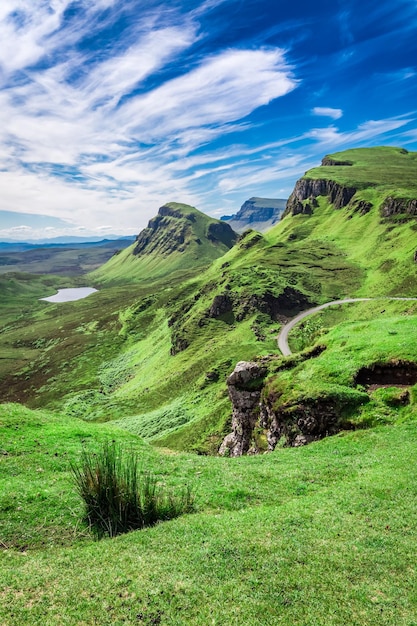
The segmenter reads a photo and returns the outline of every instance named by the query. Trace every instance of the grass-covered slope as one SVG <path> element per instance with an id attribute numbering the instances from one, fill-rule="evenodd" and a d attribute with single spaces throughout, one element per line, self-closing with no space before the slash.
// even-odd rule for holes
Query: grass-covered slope
<path id="1" fill-rule="evenodd" d="M 293 349 L 311 348 L 290 357 L 270 361 L 270 374 L 263 391 L 264 399 L 280 417 L 282 424 L 287 420 L 287 427 L 283 427 L 283 438 L 289 439 L 299 432 L 299 418 L 309 416 L 315 419 L 336 419 L 336 429 L 365 427 L 394 422 L 410 415 L 417 415 L 416 393 L 417 371 L 417 302 L 395 301 L 377 299 L 373 301 L 339 306 L 334 310 L 327 310 L 300 324 L 293 332 L 290 338 Z M 320 348 L 314 350 L 314 343 Z"/>
<path id="2" fill-rule="evenodd" d="M 311 170 L 298 182 L 288 204 L 287 216 L 275 230 L 280 237 L 285 233 L 294 240 L 311 247 L 323 242 L 333 245 L 348 259 L 363 271 L 362 287 L 355 293 L 362 295 L 414 295 L 417 287 L 417 264 L 414 257 L 417 248 L 415 238 L 417 227 L 417 154 L 398 148 L 381 147 L 351 150 L 327 156 L 323 161 L 325 165 Z"/>
<path id="3" fill-rule="evenodd" d="M 0 458 L 0 622 L 6 626 L 102 624 L 174 624 L 180 626 L 228 623 L 245 626 L 366 624 L 370 626 L 413 625 L 416 611 L 414 554 L 412 548 L 416 540 L 416 431 L 414 421 L 339 436 L 297 449 L 282 449 L 268 455 L 230 459 L 181 454 L 163 454 L 111 425 L 94 425 L 48 413 L 3 404 L 0 408 L 1 453 Z M 166 486 L 178 487 L 189 481 L 196 487 L 196 513 L 148 529 L 96 542 L 81 522 L 82 509 L 69 473 L 69 463 L 78 459 L 82 445 L 93 450 L 106 437 L 136 451 L 146 467 Z"/>
<path id="4" fill-rule="evenodd" d="M 209 217 L 189 205 L 171 202 L 160 208 L 158 214 L 150 220 L 148 226 L 138 236 L 136 243 L 113 257 L 110 261 L 93 274 L 92 278 L 102 283 L 121 282 L 148 281 L 177 272 L 182 272 L 209 264 L 215 259 L 222 255 L 234 244 L 236 237 L 230 226 L 218 220 Z"/>
<path id="5" fill-rule="evenodd" d="M 328 164 L 307 173 L 308 190 L 323 193 L 297 201 L 304 212 L 289 211 L 281 223 L 263 235 L 250 230 L 229 250 L 229 244 L 202 238 L 216 222 L 185 205 L 167 205 L 137 243 L 140 249 L 123 251 L 93 275 L 102 288 L 84 301 L 57 305 L 45 303 L 0 332 L 0 348 L 7 358 L 0 362 L 0 395 L 4 401 L 21 401 L 33 407 L 49 406 L 70 415 L 98 421 L 117 420 L 122 427 L 167 447 L 214 453 L 230 427 L 231 407 L 224 380 L 238 361 L 277 353 L 276 338 L 281 322 L 311 305 L 350 296 L 416 296 L 417 289 L 414 236 L 417 218 L 407 204 L 404 214 L 383 215 L 381 211 L 389 190 L 382 186 L 385 179 L 412 202 L 415 155 L 391 147 L 350 151 L 327 157 Z M 383 304 L 387 311 L 401 323 L 407 316 L 414 325 L 414 308 L 404 304 L 402 309 Z M 339 318 L 325 317 L 324 326 L 329 328 L 345 319 L 359 322 L 363 309 L 352 308 L 360 318 L 343 310 Z M 381 348 L 385 359 L 402 358 L 392 349 L 392 342 L 381 342 Z M 321 383 L 305 374 L 301 385 L 304 395 Z M 177 225 L 188 227 L 182 243 L 168 233 Z M 354 189 L 348 201 L 337 209 L 334 204 L 345 198 L 340 188 Z M 362 204 L 357 194 L 374 194 L 372 206 Z M 209 253 L 195 261 L 194 254 L 209 249 L 217 258 L 209 264 Z M 349 352 L 341 350 L 337 357 L 343 362 L 350 360 Z M 285 393 L 298 395 L 290 379 Z M 369 340 L 369 328 L 354 330 Z M 360 368 L 362 354 L 358 348 L 354 362 Z M 333 349 L 331 344 L 320 359 L 329 359 Z M 317 182 L 327 178 L 333 185 L 328 188 Z M 185 247 L 182 251 L 168 250 L 178 245 Z M 297 348 L 310 343 L 303 340 Z"/>

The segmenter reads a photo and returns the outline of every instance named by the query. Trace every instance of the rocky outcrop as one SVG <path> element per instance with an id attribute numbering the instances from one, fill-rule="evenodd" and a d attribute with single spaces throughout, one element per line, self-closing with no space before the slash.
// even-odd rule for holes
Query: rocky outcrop
<path id="1" fill-rule="evenodd" d="M 417 364 L 413 362 L 401 360 L 396 360 L 388 363 L 375 363 L 367 367 L 364 367 L 359 370 L 355 378 L 355 384 L 367 386 L 394 386 L 403 385 L 407 386 L 417 384 Z"/>
<path id="2" fill-rule="evenodd" d="M 223 315 L 233 312 L 233 303 L 230 295 L 226 293 L 227 294 L 220 294 L 215 296 L 212 303 L 208 313 L 208 317 L 216 319 L 221 317 Z"/>
<path id="3" fill-rule="evenodd" d="M 408 215 L 417 216 L 417 199 L 387 197 L 382 204 L 380 210 L 382 217 L 388 218 L 392 216 L 404 214 Z"/>
<path id="4" fill-rule="evenodd" d="M 337 160 L 331 157 L 327 156 L 325 156 L 322 160 L 321 165 L 324 166 L 350 166 L 354 165 L 352 161 L 342 160 Z"/>
<path id="5" fill-rule="evenodd" d="M 225 437 L 219 449 L 219 455 L 237 456 L 274 450 L 279 445 L 289 447 L 298 447 L 337 433 L 346 428 L 352 428 L 351 422 L 343 417 L 346 413 L 369 401 L 368 393 L 360 389 L 339 390 L 317 397 L 301 397 L 285 401 L 281 392 L 271 390 L 265 382 L 268 368 L 272 362 L 266 357 L 257 362 L 239 362 L 227 380 L 229 396 L 232 403 L 232 432 Z M 402 382 L 401 375 L 409 386 L 417 380 L 417 364 L 412 369 L 412 374 L 404 374 L 407 364 L 401 362 L 401 374 L 394 374 L 397 386 Z M 369 371 L 361 370 L 358 374 L 358 385 L 369 381 Z M 393 401 L 405 404 L 409 399 L 409 395 L 403 394 L 395 397 Z M 310 353 L 309 358 L 317 357 L 323 349 Z M 386 376 L 379 365 L 375 374 Z M 389 373 L 392 379 L 391 369 Z"/>
<path id="6" fill-rule="evenodd" d="M 269 451 L 273 451 L 279 442 L 283 442 L 285 446 L 297 447 L 339 432 L 341 428 L 340 419 L 341 407 L 339 401 L 331 397 L 299 402 L 289 405 L 279 405 L 275 396 L 262 398 L 263 381 L 267 374 L 267 369 L 264 365 L 254 362 L 239 362 L 227 380 L 228 392 L 233 406 L 232 421 L 232 432 L 225 437 L 219 449 L 219 455 L 234 457 L 249 453 L 256 454 L 259 450 L 254 433 L 257 428 L 263 431 L 266 438 Z"/>
<path id="7" fill-rule="evenodd" d="M 137 237 L 136 245 L 133 251 L 133 255 L 146 255 L 156 251 L 164 255 L 169 254 L 174 251 L 183 251 L 185 242 L 190 229 L 186 219 L 180 219 L 182 214 L 168 207 L 161 207 L 157 216 L 149 220 L 147 228 L 143 229 Z"/>
<path id="8" fill-rule="evenodd" d="M 294 406 L 283 406 L 277 409 L 273 409 L 273 403 L 268 399 L 264 400 L 261 405 L 260 425 L 265 429 L 268 443 L 268 450 L 274 450 L 279 441 L 283 441 L 286 446 L 297 447 L 336 433 L 340 430 L 339 421 L 339 406 L 330 398 L 319 400 L 299 403 Z"/>
<path id="9" fill-rule="evenodd" d="M 308 213 L 312 212 L 312 206 L 311 198 L 315 199 L 319 196 L 327 196 L 330 203 L 333 204 L 335 209 L 340 209 L 347 206 L 357 191 L 355 187 L 346 187 L 332 180 L 303 178 L 297 181 L 294 190 L 288 200 L 284 215 L 291 214 Z M 304 209 L 306 200 L 310 200 L 308 209 Z"/>
<path id="10" fill-rule="evenodd" d="M 237 236 L 229 224 L 223 223 L 225 222 L 213 222 L 209 224 L 206 235 L 210 242 L 220 242 L 224 244 L 227 248 L 231 248 L 237 240 Z"/>
<path id="11" fill-rule="evenodd" d="M 352 203 L 352 208 L 353 206 L 354 211 L 360 213 L 361 215 L 365 215 L 367 213 L 373 208 L 373 204 L 364 200 L 357 200 Z"/>
<path id="12" fill-rule="evenodd" d="M 228 224 L 215 220 L 199 212 L 193 207 L 176 203 L 169 203 L 159 208 L 157 215 L 150 220 L 147 227 L 140 232 L 136 239 L 136 244 L 133 250 L 134 256 L 143 256 L 155 254 L 166 256 L 174 252 L 183 252 L 196 244 L 202 248 L 202 258 L 207 252 L 208 247 L 204 248 L 203 244 L 212 244 L 215 248 L 219 248 L 219 255 L 232 247 L 236 241 L 237 235 Z M 212 260 L 212 254 L 208 254 L 208 260 Z M 205 237 L 201 235 L 201 231 L 205 231 Z"/>
<path id="13" fill-rule="evenodd" d="M 240 300 L 237 315 L 237 321 L 244 319 L 247 315 L 257 311 L 268 314 L 274 320 L 279 320 L 282 316 L 286 317 L 295 315 L 301 311 L 314 305 L 305 294 L 287 285 L 282 293 L 276 296 L 270 291 L 266 291 L 261 294 L 254 294 L 246 298 Z"/>
<path id="14" fill-rule="evenodd" d="M 252 443 L 253 430 L 259 417 L 261 390 L 263 385 L 263 381 L 268 369 L 254 362 L 239 362 L 227 380 L 229 396 L 233 404 L 232 427 L 232 432 L 226 436 L 221 445 L 219 451 L 219 455 L 236 457 L 251 452 L 258 452 Z"/>

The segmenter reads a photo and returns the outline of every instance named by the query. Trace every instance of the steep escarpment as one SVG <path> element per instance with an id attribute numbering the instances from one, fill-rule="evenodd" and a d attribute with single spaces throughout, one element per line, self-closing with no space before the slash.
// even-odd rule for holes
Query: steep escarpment
<path id="1" fill-rule="evenodd" d="M 237 232 L 242 232 L 249 228 L 263 232 L 270 228 L 279 221 L 285 209 L 286 203 L 286 199 L 278 199 L 253 197 L 244 202 L 239 211 L 235 215 L 221 217 L 221 220 L 226 222 Z"/>
<path id="2" fill-rule="evenodd" d="M 417 215 L 417 192 L 415 186 L 417 170 L 417 155 L 400 148 L 382 148 L 357 149 L 326 156 L 322 159 L 321 166 L 308 171 L 303 178 L 298 181 L 288 201 L 284 215 L 312 214 L 318 197 L 325 197 L 334 209 L 351 208 L 361 215 L 368 213 L 374 206 L 379 209 L 381 217 L 386 218 Z"/>
<path id="3" fill-rule="evenodd" d="M 358 190 L 354 187 L 342 185 L 333 180 L 304 178 L 297 181 L 293 191 L 288 200 L 284 215 L 292 214 L 296 215 L 301 213 L 308 214 L 312 213 L 318 196 L 326 196 L 335 209 L 340 209 L 348 205 Z M 305 203 L 306 199 L 309 202 Z"/>
<path id="4" fill-rule="evenodd" d="M 389 196 L 384 201 L 381 206 L 380 210 L 382 217 L 388 217 L 404 215 L 407 216 L 417 216 L 417 198 L 410 199 L 408 198 L 393 197 Z"/>

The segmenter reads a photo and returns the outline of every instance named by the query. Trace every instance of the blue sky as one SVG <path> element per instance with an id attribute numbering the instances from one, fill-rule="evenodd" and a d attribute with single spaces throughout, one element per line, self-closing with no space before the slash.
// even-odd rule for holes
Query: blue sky
<path id="1" fill-rule="evenodd" d="M 288 197 L 297 178 L 320 161 L 324 154 L 355 146 L 396 145 L 417 150 L 417 0 L 327 0 L 282 2 L 267 0 L 22 0 L 0 0 L 0 237 L 28 238 L 74 234 L 137 233 L 166 201 L 186 202 L 214 216 L 234 213 L 249 196 Z M 28 220 L 28 214 L 42 217 Z"/>

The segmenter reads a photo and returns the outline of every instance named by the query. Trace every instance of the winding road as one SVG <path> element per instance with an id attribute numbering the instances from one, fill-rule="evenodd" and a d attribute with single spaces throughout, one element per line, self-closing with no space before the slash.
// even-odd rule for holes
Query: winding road
<path id="1" fill-rule="evenodd" d="M 280 332 L 277 338 L 278 343 L 278 347 L 284 356 L 288 356 L 292 354 L 292 352 L 288 344 L 288 337 L 289 333 L 300 321 L 306 317 L 314 314 L 328 307 L 336 305 L 353 303 L 362 301 L 383 300 L 417 301 L 417 298 L 407 297 L 381 297 L 377 298 L 350 298 L 332 301 L 307 310 L 300 313 L 281 328 Z"/>

